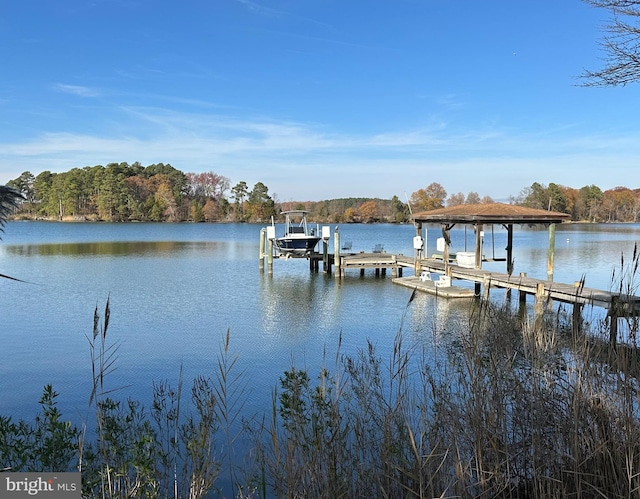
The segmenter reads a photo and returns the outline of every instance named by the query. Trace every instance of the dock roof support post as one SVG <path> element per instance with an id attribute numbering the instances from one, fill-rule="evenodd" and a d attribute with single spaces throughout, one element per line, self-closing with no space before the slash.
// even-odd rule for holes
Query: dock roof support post
<path id="1" fill-rule="evenodd" d="M 555 246 L 555 234 L 556 224 L 551 222 L 548 229 L 549 235 L 549 241 L 547 273 L 547 277 L 549 281 L 553 281 L 554 268 Z"/>
<path id="2" fill-rule="evenodd" d="M 514 269 L 513 252 L 513 224 L 504 224 L 503 226 L 507 231 L 507 236 L 506 257 L 507 257 L 506 268 L 508 276 L 512 275 Z M 511 289 L 509 288 L 506 292 L 506 297 L 507 301 L 511 301 Z"/>
<path id="3" fill-rule="evenodd" d="M 450 231 L 454 224 L 449 225 L 445 223 L 441 224 L 442 229 L 442 233 L 445 240 L 445 245 L 443 258 L 444 260 L 445 275 L 450 276 L 450 270 L 449 259 L 451 239 L 450 238 Z"/>
<path id="4" fill-rule="evenodd" d="M 481 269 L 482 265 L 482 238 L 483 224 L 475 224 L 475 269 Z"/>
<path id="5" fill-rule="evenodd" d="M 510 277 L 512 274 L 514 269 L 513 252 L 513 224 L 508 224 L 504 227 L 507 229 L 507 244 L 506 248 L 507 256 L 507 273 Z"/>

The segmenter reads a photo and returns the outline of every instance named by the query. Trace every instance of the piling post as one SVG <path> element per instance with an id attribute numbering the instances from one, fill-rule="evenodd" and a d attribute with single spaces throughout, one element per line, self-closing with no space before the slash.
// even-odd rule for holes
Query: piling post
<path id="1" fill-rule="evenodd" d="M 507 224 L 506 229 L 507 227 L 507 244 L 506 248 L 507 258 L 507 273 L 510 277 L 512 274 L 514 269 L 513 252 L 513 224 Z"/>
<path id="2" fill-rule="evenodd" d="M 582 328 L 582 313 L 583 305 L 576 300 L 573 304 L 572 323 L 572 331 L 575 337 L 579 333 Z M 574 286 L 576 289 L 576 299 L 578 295 L 581 292 L 584 281 L 574 281 Z"/>
<path id="3" fill-rule="evenodd" d="M 514 269 L 513 252 L 513 224 L 507 224 L 502 226 L 507 230 L 507 244 L 505 249 L 507 258 L 506 267 L 507 272 L 508 276 L 512 275 Z M 506 291 L 506 297 L 507 302 L 511 303 L 511 297 L 512 291 L 510 287 Z"/>
<path id="4" fill-rule="evenodd" d="M 610 308 L 608 312 L 610 335 L 609 343 L 611 347 L 615 348 L 617 344 L 618 330 L 618 322 L 620 307 L 620 299 L 616 296 L 612 296 L 611 301 Z"/>
<path id="5" fill-rule="evenodd" d="M 416 229 L 416 234 L 414 238 L 414 275 L 418 276 L 421 272 L 421 265 L 420 261 L 424 256 L 425 246 L 424 241 L 422 237 L 422 222 L 418 222 L 414 224 Z M 421 243 L 419 248 L 417 247 L 419 242 Z"/>
<path id="6" fill-rule="evenodd" d="M 548 261 L 547 275 L 549 281 L 553 281 L 554 268 L 555 246 L 555 234 L 556 224 L 551 223 L 548 230 L 549 232 L 549 238 Z"/>
<path id="7" fill-rule="evenodd" d="M 489 300 L 490 293 L 491 279 L 490 275 L 486 275 L 483 280 L 483 284 L 484 290 L 483 297 L 485 301 Z M 476 296 L 479 296 L 479 290 L 476 291 Z"/>
<path id="8" fill-rule="evenodd" d="M 337 225 L 334 231 L 334 264 L 335 270 L 334 268 L 335 277 L 337 278 L 341 277 L 341 268 L 340 245 L 340 234 Z"/>
<path id="9" fill-rule="evenodd" d="M 331 267 L 330 256 L 328 252 L 329 240 L 331 235 L 329 226 L 322 226 L 321 232 L 322 236 L 323 244 L 323 273 L 331 273 Z"/>
<path id="10" fill-rule="evenodd" d="M 534 324 L 536 329 L 541 326 L 544 314 L 545 306 L 545 286 L 543 282 L 540 282 L 537 284 L 536 291 L 534 309 Z"/>
<path id="11" fill-rule="evenodd" d="M 519 290 L 519 298 L 520 306 L 522 307 L 526 306 L 526 299 L 527 295 L 526 291 Z M 522 272 L 518 275 L 522 278 L 526 278 L 527 274 L 526 272 Z"/>
<path id="12" fill-rule="evenodd" d="M 272 223 L 272 225 L 266 227 L 265 236 L 267 243 L 267 258 L 268 274 L 271 275 L 273 274 L 273 263 L 274 249 L 275 231 L 275 227 Z"/>
<path id="13" fill-rule="evenodd" d="M 573 304 L 572 323 L 572 330 L 574 335 L 576 335 L 581 331 L 582 327 L 582 311 L 583 305 L 576 302 Z"/>
<path id="14" fill-rule="evenodd" d="M 259 270 L 264 273 L 265 244 L 266 238 L 266 228 L 262 228 L 260 231 L 259 257 Z"/>
<path id="15" fill-rule="evenodd" d="M 268 243 L 267 263 L 268 271 L 268 275 L 272 275 L 273 273 L 273 240 L 269 238 Z"/>
<path id="16" fill-rule="evenodd" d="M 475 252 L 474 265 L 475 269 L 481 269 L 482 265 L 482 254 L 483 250 L 482 245 L 482 241 L 483 225 L 478 223 L 475 227 Z M 478 281 L 474 285 L 474 290 L 475 296 L 480 296 L 481 289 L 481 285 Z M 488 297 L 488 288 L 485 282 L 485 288 L 484 292 L 487 299 Z"/>
<path id="17" fill-rule="evenodd" d="M 398 271 L 397 258 L 395 254 L 393 255 L 392 256 L 392 278 L 394 278 L 398 277 Z"/>
<path id="18" fill-rule="evenodd" d="M 328 241 L 324 239 L 323 240 L 323 272 L 327 274 L 329 266 L 328 263 Z"/>
<path id="19" fill-rule="evenodd" d="M 444 261 L 445 275 L 450 275 L 449 266 L 450 241 L 449 230 L 447 224 L 442 224 L 442 228 L 443 236 L 445 240 L 445 244 L 443 257 Z"/>
<path id="20" fill-rule="evenodd" d="M 475 269 L 482 269 L 482 239 L 483 225 L 478 223 L 475 227 L 476 231 L 475 236 L 475 261 L 474 263 Z"/>

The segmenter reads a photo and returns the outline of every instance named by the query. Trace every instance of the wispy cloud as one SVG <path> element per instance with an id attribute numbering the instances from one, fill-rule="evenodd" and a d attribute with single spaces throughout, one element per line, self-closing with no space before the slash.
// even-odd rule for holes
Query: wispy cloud
<path id="1" fill-rule="evenodd" d="M 534 181 L 545 183 L 553 182 L 576 187 L 575 182 L 594 183 L 604 189 L 614 187 L 606 182 L 613 178 L 624 178 L 635 166 L 640 150 L 638 136 L 616 137 L 616 150 L 602 148 L 602 144 L 611 145 L 612 137 L 571 133 L 539 134 L 497 128 L 457 129 L 445 121 L 411 130 L 392 130 L 371 134 L 340 134 L 325 125 L 265 118 L 243 119 L 215 113 L 186 113 L 168 109 L 122 106 L 118 115 L 111 117 L 121 127 L 108 133 L 42 133 L 25 141 L 0 143 L 0 184 L 28 170 L 36 174 L 42 171 L 64 171 L 77 167 L 114 162 L 169 163 L 184 171 L 214 171 L 236 182 L 244 180 L 250 183 L 261 181 L 286 198 L 319 199 L 342 196 L 368 196 L 389 197 L 405 191 L 412 191 L 436 181 L 452 191 L 474 191 L 500 198 L 518 194 L 521 189 Z M 576 180 L 575 173 L 579 168 L 585 179 Z M 608 165 L 607 174 L 601 167 L 602 163 Z"/>
<path id="2" fill-rule="evenodd" d="M 235 0 L 236 2 L 241 4 L 245 7 L 252 12 L 261 15 L 275 16 L 280 16 L 286 13 L 258 4 L 254 1 L 248 0 Z"/>
<path id="3" fill-rule="evenodd" d="M 333 29 L 333 26 L 325 22 L 310 18 L 305 16 L 301 16 L 295 13 L 288 11 L 277 10 L 269 7 L 266 7 L 251 0 L 235 0 L 236 2 L 241 4 L 247 8 L 251 12 L 262 16 L 276 18 L 290 18 L 324 28 Z"/>
<path id="4" fill-rule="evenodd" d="M 54 85 L 55 90 L 60 92 L 67 93 L 82 97 L 97 97 L 101 93 L 94 89 L 85 86 L 73 85 L 59 83 Z"/>

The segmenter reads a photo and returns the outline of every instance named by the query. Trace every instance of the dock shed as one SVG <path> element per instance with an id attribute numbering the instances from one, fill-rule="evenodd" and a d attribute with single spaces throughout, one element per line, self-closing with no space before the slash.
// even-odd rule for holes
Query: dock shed
<path id="1" fill-rule="evenodd" d="M 442 229 L 442 236 L 445 241 L 444 255 L 445 269 L 448 264 L 451 240 L 449 231 L 458 224 L 472 225 L 475 233 L 474 267 L 479 270 L 482 266 L 481 232 L 485 225 L 500 224 L 507 230 L 506 265 L 507 274 L 511 275 L 513 271 L 513 231 L 514 225 L 533 225 L 542 224 L 548 227 L 549 239 L 549 246 L 547 268 L 547 275 L 549 280 L 553 280 L 553 274 L 555 243 L 555 224 L 569 220 L 569 214 L 502 203 L 485 203 L 481 204 L 467 204 L 438 209 L 414 214 L 413 219 L 416 229 L 416 238 L 422 238 L 423 232 L 423 224 L 440 224 Z M 425 256 L 418 253 L 416 262 Z"/>

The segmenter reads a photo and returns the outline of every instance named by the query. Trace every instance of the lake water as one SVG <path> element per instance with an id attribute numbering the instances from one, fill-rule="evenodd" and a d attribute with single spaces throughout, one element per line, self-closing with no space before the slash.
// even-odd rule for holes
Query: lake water
<path id="1" fill-rule="evenodd" d="M 228 328 L 231 334 L 231 351 L 240 356 L 239 367 L 246 370 L 249 398 L 248 412 L 267 409 L 280 375 L 293 363 L 316 376 L 326 351 L 330 369 L 342 334 L 342 353 L 352 354 L 372 340 L 383 359 L 389 356 L 397 330 L 402 327 L 407 345 L 431 348 L 450 342 L 458 321 L 464 322 L 469 302 L 439 300 L 422 293 L 409 305 L 410 289 L 392 284 L 390 271 L 386 277 L 375 277 L 373 272 L 348 271 L 343 281 L 322 273 L 311 274 L 306 260 L 275 260 L 273 276 L 258 271 L 259 224 L 143 224 L 10 222 L 0 244 L 0 272 L 27 282 L 0 279 L 0 414 L 33 419 L 44 384 L 51 383 L 60 394 L 60 407 L 64 415 L 78 423 L 85 417 L 92 378 L 87 337 L 92 333 L 94 307 L 102 311 L 108 297 L 111 305 L 110 339 L 119 344 L 117 370 L 107 381 L 108 387 L 128 386 L 120 394 L 148 401 L 153 382 L 168 380 L 175 385 L 182 365 L 186 379 L 215 373 L 216 356 Z M 612 269 L 619 264 L 622 252 L 630 258 L 640 234 L 639 225 L 559 225 L 556 236 L 555 281 L 572 282 L 586 275 L 587 286 L 609 289 Z M 412 255 L 413 225 L 341 225 L 341 241 L 352 241 L 352 251 L 369 251 L 380 242 L 387 252 Z M 516 227 L 514 234 L 515 271 L 546 278 L 547 230 Z M 505 256 L 506 232 L 497 228 L 485 228 L 484 256 Z M 430 226 L 427 233 L 427 254 L 434 253 L 440 228 Z M 465 250 L 465 230 L 452 230 L 453 251 Z M 504 272 L 505 262 L 485 266 Z M 473 233 L 469 229 L 468 246 L 473 247 Z"/>

